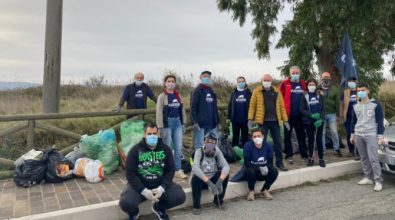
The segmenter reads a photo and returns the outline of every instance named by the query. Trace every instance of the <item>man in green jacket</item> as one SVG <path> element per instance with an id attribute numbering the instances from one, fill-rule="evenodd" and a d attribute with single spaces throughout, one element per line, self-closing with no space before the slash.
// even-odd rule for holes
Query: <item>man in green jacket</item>
<path id="1" fill-rule="evenodd" d="M 340 88 L 335 85 L 331 85 L 331 76 L 329 72 L 324 72 L 321 76 L 321 86 L 322 90 L 325 100 L 325 116 L 324 121 L 329 127 L 334 150 L 336 155 L 340 157 L 342 156 L 341 152 L 339 148 L 339 139 L 337 125 L 337 116 L 339 112 L 340 100 Z M 326 145 L 325 141 L 326 133 L 326 125 L 324 125 L 323 136 L 323 141 L 324 150 Z"/>

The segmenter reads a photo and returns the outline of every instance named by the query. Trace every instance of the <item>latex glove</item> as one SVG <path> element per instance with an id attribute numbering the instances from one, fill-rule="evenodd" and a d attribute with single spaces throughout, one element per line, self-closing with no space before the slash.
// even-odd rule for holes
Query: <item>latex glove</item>
<path id="1" fill-rule="evenodd" d="M 193 123 L 193 129 L 196 130 L 200 130 L 200 128 L 199 124 L 195 123 L 194 125 Z"/>
<path id="2" fill-rule="evenodd" d="M 289 132 L 290 130 L 290 126 L 288 122 L 284 122 L 284 126 Z"/>
<path id="3" fill-rule="evenodd" d="M 351 134 L 350 141 L 352 144 L 355 144 L 355 141 L 354 134 Z"/>
<path id="4" fill-rule="evenodd" d="M 266 166 L 262 167 L 259 167 L 259 170 L 263 176 L 266 176 L 268 173 L 268 167 Z"/>
<path id="5" fill-rule="evenodd" d="M 223 180 L 220 178 L 219 178 L 216 183 L 215 185 L 217 189 L 219 194 L 222 194 L 223 192 Z"/>
<path id="6" fill-rule="evenodd" d="M 321 115 L 319 113 L 315 113 L 311 115 L 311 118 L 316 119 L 317 120 L 318 118 L 319 120 Z"/>
<path id="7" fill-rule="evenodd" d="M 119 113 L 121 109 L 121 106 L 119 105 L 117 105 L 112 111 L 116 113 Z"/>
<path id="8" fill-rule="evenodd" d="M 380 145 L 384 145 L 385 144 L 384 137 L 383 135 L 378 135 L 378 144 Z"/>
<path id="9" fill-rule="evenodd" d="M 323 122 L 323 120 L 319 119 L 321 120 L 317 120 L 314 124 L 314 126 L 318 128 L 318 127 L 322 126 Z"/>
<path id="10" fill-rule="evenodd" d="M 207 183 L 209 191 L 214 195 L 219 195 L 218 189 L 217 189 L 215 184 L 214 186 L 214 183 L 209 180 Z"/>
<path id="11" fill-rule="evenodd" d="M 152 193 L 154 194 L 155 201 L 159 201 L 159 200 L 164 193 L 165 191 L 163 187 L 161 186 L 158 187 L 154 189 L 152 189 Z"/>
<path id="12" fill-rule="evenodd" d="M 153 193 L 152 190 L 150 190 L 146 188 L 141 192 L 141 196 L 142 194 L 146 199 L 151 201 L 155 201 L 155 198 Z"/>
<path id="13" fill-rule="evenodd" d="M 252 120 L 248 120 L 247 127 L 248 125 L 248 129 L 252 129 L 254 126 L 254 122 Z"/>

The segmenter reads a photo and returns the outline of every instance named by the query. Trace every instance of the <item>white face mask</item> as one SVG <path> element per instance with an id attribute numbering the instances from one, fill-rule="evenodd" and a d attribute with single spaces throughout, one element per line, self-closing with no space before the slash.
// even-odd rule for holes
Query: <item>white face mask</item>
<path id="1" fill-rule="evenodd" d="M 166 84 L 166 88 L 170 89 L 174 89 L 176 86 L 176 84 L 171 82 L 167 83 Z"/>
<path id="2" fill-rule="evenodd" d="M 262 84 L 265 89 L 269 89 L 271 86 L 271 82 L 264 81 L 263 83 L 262 81 Z"/>
<path id="3" fill-rule="evenodd" d="M 263 142 L 263 137 L 257 137 L 253 139 L 253 142 L 257 145 L 261 145 Z"/>
<path id="4" fill-rule="evenodd" d="M 316 91 L 316 86 L 308 86 L 308 89 L 310 93 L 312 93 Z"/>

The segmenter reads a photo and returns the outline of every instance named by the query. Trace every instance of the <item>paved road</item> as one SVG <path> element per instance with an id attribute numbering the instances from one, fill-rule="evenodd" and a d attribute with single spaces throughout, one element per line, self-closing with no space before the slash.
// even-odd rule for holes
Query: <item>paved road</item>
<path id="1" fill-rule="evenodd" d="M 273 193 L 274 200 L 270 201 L 259 199 L 252 202 L 247 202 L 244 198 L 236 201 L 227 202 L 227 212 L 219 211 L 209 206 L 202 210 L 201 216 L 194 216 L 189 209 L 182 211 L 176 211 L 171 213 L 172 219 L 182 220 L 187 219 L 247 219 L 251 220 L 256 219 L 309 219 L 313 220 L 320 219 L 388 219 L 395 220 L 395 177 L 388 175 L 384 175 L 385 182 L 383 192 L 373 192 L 373 186 L 359 186 L 355 183 L 361 178 L 358 176 L 343 178 L 329 182 L 322 182 L 316 185 L 311 184 L 301 187 L 296 187 Z"/>

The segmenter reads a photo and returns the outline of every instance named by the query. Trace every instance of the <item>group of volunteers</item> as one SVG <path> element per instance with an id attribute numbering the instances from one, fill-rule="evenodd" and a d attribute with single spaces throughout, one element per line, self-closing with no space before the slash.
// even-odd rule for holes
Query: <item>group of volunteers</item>
<path id="1" fill-rule="evenodd" d="M 366 84 L 358 83 L 356 78 L 348 78 L 346 90 L 331 82 L 331 75 L 327 71 L 322 74 L 319 82 L 312 78 L 306 81 L 300 78 L 300 68 L 292 65 L 289 77 L 277 87 L 272 84 L 272 76 L 264 73 L 260 85 L 251 92 L 243 75 L 237 78 L 237 86 L 230 96 L 228 104 L 227 118 L 232 127 L 233 136 L 232 145 L 243 147 L 244 164 L 239 172 L 230 179 L 229 175 L 230 167 L 218 145 L 217 131 L 220 121 L 217 96 L 212 87 L 211 71 L 203 71 L 200 75 L 200 84 L 191 92 L 190 103 L 190 120 L 192 124 L 194 153 L 190 183 L 192 189 L 193 213 L 197 215 L 201 214 L 201 191 L 207 188 L 214 196 L 213 203 L 218 209 L 225 210 L 224 198 L 228 182 L 247 181 L 248 189 L 247 201 L 253 201 L 255 196 L 255 185 L 257 181 L 266 181 L 260 191 L 260 197 L 269 200 L 273 199 L 268 190 L 278 177 L 278 170 L 287 171 L 283 161 L 283 152 L 288 163 L 292 165 L 294 152 L 291 139 L 293 129 L 295 129 L 301 158 L 305 160 L 307 166 L 314 166 L 314 152 L 318 152 L 318 164 L 322 167 L 326 166 L 324 159 L 326 126 L 329 130 L 334 152 L 339 158 L 343 155 L 339 149 L 338 121 L 344 121 L 349 152 L 348 156 L 360 156 L 364 178 L 357 183 L 361 185 L 374 184 L 374 191 L 381 191 L 383 181 L 377 152 L 379 145 L 384 143 L 383 111 L 379 103 L 369 96 L 369 89 Z M 167 75 L 164 79 L 164 90 L 157 98 L 148 85 L 144 83 L 144 74 L 136 73 L 132 84 L 126 86 L 120 101 L 114 111 L 119 112 L 126 101 L 128 109 L 147 109 L 147 96 L 156 103 L 156 124 L 146 123 L 144 138 L 128 152 L 126 163 L 126 176 L 128 183 L 121 195 L 120 204 L 122 210 L 128 214 L 130 219 L 139 219 L 139 204 L 146 200 L 152 201 L 152 210 L 159 219 L 169 219 L 166 210 L 184 203 L 186 196 L 181 186 L 173 182 L 174 177 L 182 179 L 188 178 L 181 168 L 183 136 L 187 122 L 184 101 L 180 93 L 176 88 L 177 80 L 176 75 Z M 280 127 L 284 127 L 284 149 L 281 140 Z M 266 141 L 269 131 L 273 141 L 273 145 Z"/>

